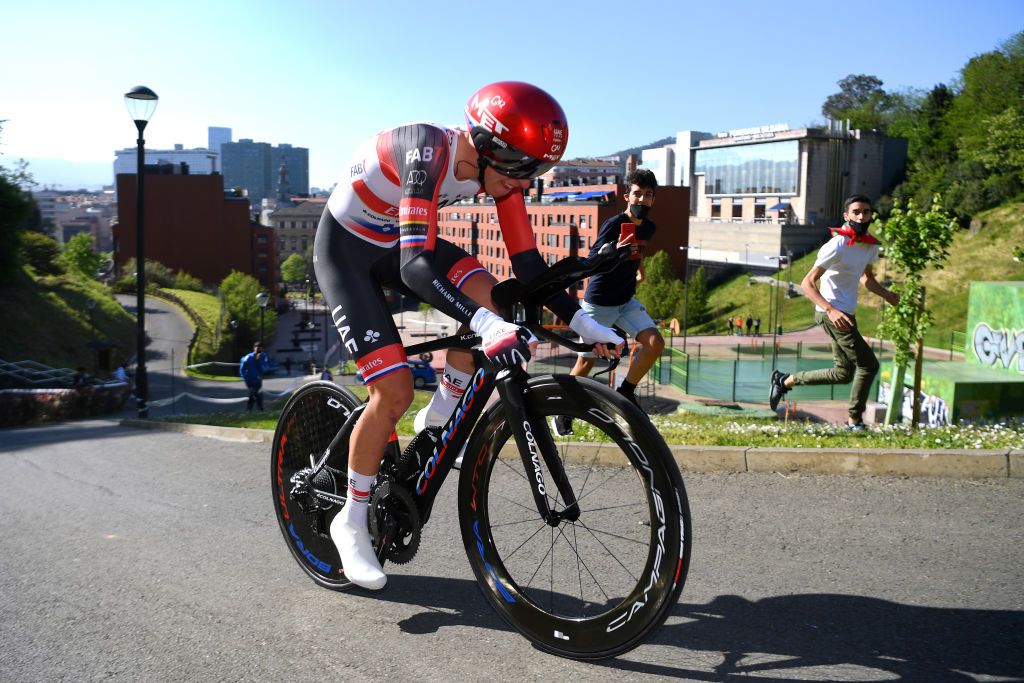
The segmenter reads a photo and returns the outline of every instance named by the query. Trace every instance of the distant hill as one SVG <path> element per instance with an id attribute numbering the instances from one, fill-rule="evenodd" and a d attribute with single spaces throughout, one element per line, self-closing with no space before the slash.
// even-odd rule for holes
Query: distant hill
<path id="1" fill-rule="evenodd" d="M 676 142 L 676 136 L 670 136 L 647 144 L 618 151 L 602 156 L 618 156 L 624 160 L 631 154 L 635 154 L 640 155 L 641 150 L 659 147 Z"/>

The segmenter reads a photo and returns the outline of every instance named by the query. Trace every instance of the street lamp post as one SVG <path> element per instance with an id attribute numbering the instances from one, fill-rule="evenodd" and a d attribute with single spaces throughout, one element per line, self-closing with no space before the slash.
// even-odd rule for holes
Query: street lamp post
<path id="1" fill-rule="evenodd" d="M 776 288 L 774 293 L 775 301 L 775 320 L 771 321 L 773 333 L 773 342 L 772 367 L 775 368 L 777 353 L 777 338 L 778 334 L 781 330 L 781 303 L 779 300 L 779 293 L 781 282 L 776 282 Z M 778 280 L 782 265 L 788 261 L 787 256 L 779 255 L 765 256 L 766 260 L 775 260 L 777 266 L 775 279 Z"/>
<path id="2" fill-rule="evenodd" d="M 747 270 L 749 270 L 749 243 L 745 243 L 745 256 L 744 265 Z"/>
<path id="3" fill-rule="evenodd" d="M 145 278 L 144 183 L 145 140 L 143 136 L 144 130 L 156 107 L 158 100 L 157 94 L 146 86 L 136 86 L 124 95 L 125 103 L 138 131 L 137 146 L 136 201 L 136 242 L 137 338 L 137 359 L 136 378 L 137 414 L 139 418 L 148 418 L 148 376 L 146 367 L 145 310 Z"/>
<path id="4" fill-rule="evenodd" d="M 685 259 L 684 268 L 684 279 L 683 277 L 684 291 L 683 332 L 683 353 L 686 354 L 687 348 L 688 318 L 688 246 L 679 246 L 680 250 L 684 252 Z"/>
<path id="5" fill-rule="evenodd" d="M 237 336 L 238 320 L 232 319 L 229 324 L 232 330 L 232 358 L 238 358 L 237 341 Z"/>
<path id="6" fill-rule="evenodd" d="M 787 249 L 786 256 L 788 271 L 788 283 L 787 296 L 791 298 L 794 294 L 792 276 L 792 251 L 789 249 Z"/>
<path id="7" fill-rule="evenodd" d="M 260 325 L 259 341 L 262 346 L 264 339 L 264 313 L 269 300 L 269 294 L 265 292 L 260 292 L 255 297 L 256 301 L 260 308 Z"/>

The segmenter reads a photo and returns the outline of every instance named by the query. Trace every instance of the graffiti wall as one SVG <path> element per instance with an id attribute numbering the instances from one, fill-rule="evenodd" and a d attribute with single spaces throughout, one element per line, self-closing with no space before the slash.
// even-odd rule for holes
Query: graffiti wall
<path id="1" fill-rule="evenodd" d="M 966 361 L 970 363 L 1024 376 L 1024 282 L 975 282 L 970 283 L 966 348 Z"/>

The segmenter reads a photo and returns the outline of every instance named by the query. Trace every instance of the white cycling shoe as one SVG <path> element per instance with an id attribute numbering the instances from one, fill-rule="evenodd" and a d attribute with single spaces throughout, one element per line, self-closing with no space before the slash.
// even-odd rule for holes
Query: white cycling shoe
<path id="1" fill-rule="evenodd" d="M 374 553 L 368 529 L 363 525 L 352 523 L 343 512 L 339 512 L 332 521 L 330 527 L 330 536 L 338 550 L 344 570 L 345 577 L 354 584 L 370 590 L 380 590 L 386 585 L 387 577 Z"/>
<path id="2" fill-rule="evenodd" d="M 428 405 L 417 412 L 414 421 L 414 429 L 417 434 L 428 427 L 443 427 L 449 417 L 446 415 L 441 415 L 431 410 L 431 405 Z M 463 461 L 464 447 L 454 462 L 453 467 L 460 470 Z"/>

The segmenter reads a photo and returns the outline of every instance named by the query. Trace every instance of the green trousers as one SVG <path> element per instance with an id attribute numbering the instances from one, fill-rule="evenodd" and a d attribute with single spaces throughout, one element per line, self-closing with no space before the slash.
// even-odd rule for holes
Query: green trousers
<path id="1" fill-rule="evenodd" d="M 823 312 L 816 312 L 815 319 L 830 337 L 835 367 L 794 373 L 792 377 L 795 385 L 846 384 L 852 382 L 851 395 L 848 411 L 851 419 L 856 422 L 861 421 L 866 405 L 872 382 L 879 370 L 879 363 L 872 350 L 857 329 L 855 316 L 847 314 L 853 322 L 853 329 L 838 330 Z"/>

